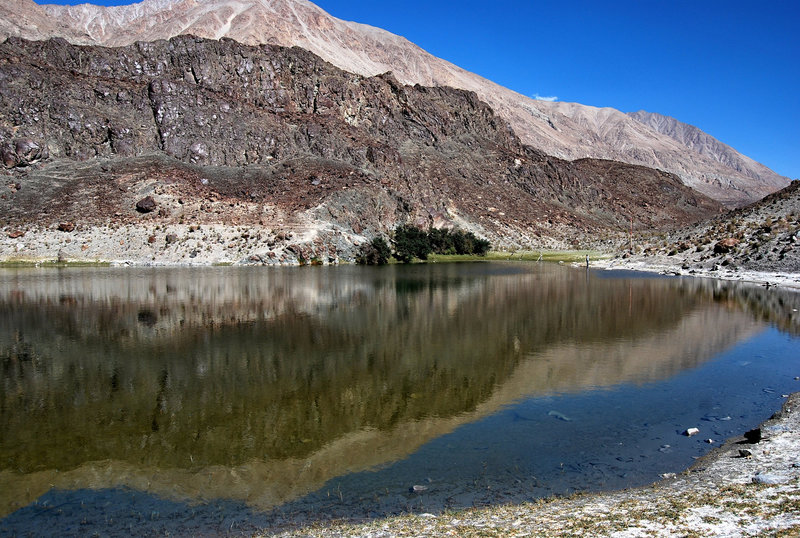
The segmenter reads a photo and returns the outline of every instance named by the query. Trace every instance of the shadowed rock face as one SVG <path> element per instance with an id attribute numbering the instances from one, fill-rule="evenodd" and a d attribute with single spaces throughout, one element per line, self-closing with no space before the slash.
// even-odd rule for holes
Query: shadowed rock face
<path id="1" fill-rule="evenodd" d="M 5 225 L 71 220 L 87 223 L 139 223 L 214 222 L 327 231 L 327 241 L 338 234 L 353 242 L 391 229 L 398 222 L 440 226 L 458 224 L 504 245 L 576 245 L 626 231 L 632 217 L 635 228 L 661 229 L 699 220 L 720 210 L 716 203 L 684 186 L 675 175 L 618 162 L 587 159 L 570 162 L 551 157 L 521 143 L 507 124 L 472 92 L 440 87 L 402 86 L 389 74 L 366 78 L 339 70 L 307 51 L 267 45 L 252 48 L 226 39 L 216 41 L 186 36 L 118 48 L 78 47 L 59 39 L 36 43 L 12 38 L 0 46 L 0 80 L 5 87 L 0 102 L 0 137 L 6 146 L 24 138 L 40 148 L 37 165 L 21 167 L 11 162 L 6 171 L 22 186 L 0 199 Z M 135 211 L 136 203 L 153 192 L 157 210 L 143 216 Z"/>
<path id="2" fill-rule="evenodd" d="M 691 140 L 674 136 L 649 122 L 643 123 L 615 109 L 594 107 L 573 103 L 535 101 L 431 55 L 404 38 L 374 27 L 337 19 L 310 2 L 302 0 L 218 0 L 198 2 L 194 0 L 150 0 L 127 6 L 103 7 L 86 4 L 77 6 L 40 6 L 29 0 L 0 0 L 0 39 L 10 36 L 38 39 L 62 37 L 75 44 L 117 46 L 190 34 L 212 39 L 227 37 L 249 45 L 268 43 L 302 47 L 343 69 L 368 77 L 391 70 L 401 83 L 431 86 L 449 86 L 473 91 L 511 125 L 522 141 L 548 154 L 568 159 L 591 157 L 616 160 L 665 170 L 677 174 L 684 183 L 723 203 L 742 206 L 788 184 L 787 179 L 727 147 L 725 157 L 705 151 Z M 712 145 L 722 145 L 708 135 L 701 133 Z"/>

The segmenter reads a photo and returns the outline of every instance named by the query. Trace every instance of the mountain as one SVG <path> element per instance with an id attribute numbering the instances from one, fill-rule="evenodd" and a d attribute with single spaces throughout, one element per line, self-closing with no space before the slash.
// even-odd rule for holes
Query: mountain
<path id="1" fill-rule="evenodd" d="M 744 205 L 788 184 L 788 179 L 734 152 L 731 158 L 719 160 L 614 109 L 590 107 L 574 103 L 553 103 L 533 100 L 433 56 L 401 37 L 371 26 L 339 20 L 306 0 L 146 0 L 142 3 L 118 7 L 37 5 L 30 0 L 0 0 L 0 37 L 17 36 L 32 39 L 63 37 L 72 43 L 117 46 L 172 37 L 181 34 L 191 34 L 212 39 L 227 37 L 252 45 L 267 43 L 303 47 L 342 69 L 370 77 L 390 70 L 400 83 L 453 87 L 473 91 L 511 125 L 522 141 L 548 154 L 566 159 L 592 158 L 616 160 L 674 172 L 686 184 L 729 206 Z"/>
<path id="2" fill-rule="evenodd" d="M 627 114 L 631 117 L 660 133 L 668 136 L 683 145 L 700 154 L 711 158 L 726 167 L 732 169 L 756 180 L 762 177 L 766 177 L 772 172 L 767 167 L 739 153 L 733 148 L 721 142 L 693 125 L 685 124 L 671 117 L 641 110 Z"/>
<path id="3" fill-rule="evenodd" d="M 0 222 L 10 240 L 0 245 L 0 257 L 23 251 L 34 257 L 99 258 L 121 256 L 158 261 L 191 259 L 265 262 L 352 259 L 355 246 L 404 222 L 430 226 L 460 226 L 506 247 L 576 246 L 601 243 L 634 229 L 663 230 L 706 218 L 722 209 L 717 203 L 682 184 L 677 176 L 650 168 L 594 158 L 565 161 L 523 144 L 507 123 L 473 93 L 446 87 L 403 86 L 390 73 L 366 78 L 336 68 L 304 49 L 271 45 L 247 46 L 234 41 L 181 36 L 166 41 L 142 42 L 123 47 L 74 46 L 61 39 L 34 42 L 12 37 L 0 45 L 0 151 L 7 188 L 0 197 Z"/>
<path id="4" fill-rule="evenodd" d="M 646 266 L 660 268 L 671 273 L 716 277 L 730 277 L 737 274 L 742 278 L 759 280 L 773 278 L 779 283 L 796 288 L 800 287 L 800 219 L 800 180 L 794 180 L 786 187 L 750 205 L 736 209 L 719 216 L 675 230 L 664 238 L 645 238 L 641 253 L 615 262 L 629 267 Z M 786 315 L 776 318 L 792 327 L 792 331 L 797 332 L 800 319 L 792 308 L 797 307 L 781 300 L 780 305 Z M 748 272 L 760 272 L 761 276 L 747 276 Z"/>

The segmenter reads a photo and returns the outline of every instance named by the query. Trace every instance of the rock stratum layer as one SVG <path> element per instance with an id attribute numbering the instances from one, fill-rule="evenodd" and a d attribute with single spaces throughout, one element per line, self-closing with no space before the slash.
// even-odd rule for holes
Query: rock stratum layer
<path id="1" fill-rule="evenodd" d="M 38 226 L 56 235 L 50 248 L 65 248 L 63 237 L 96 226 L 127 227 L 145 237 L 127 241 L 127 251 L 138 241 L 161 245 L 166 226 L 226 225 L 258 228 L 262 233 L 239 230 L 248 246 L 217 256 L 233 262 L 247 256 L 271 260 L 352 257 L 352 246 L 405 222 L 424 226 L 461 226 L 504 246 L 575 246 L 635 229 L 667 229 L 708 217 L 721 209 L 717 203 L 682 184 L 675 175 L 644 167 L 596 159 L 564 161 L 522 144 L 508 124 L 472 92 L 443 87 L 403 86 L 389 74 L 367 78 L 340 70 L 305 50 L 272 45 L 246 46 L 234 41 L 185 37 L 115 48 L 72 45 L 60 39 L 34 42 L 12 37 L 0 46 L 0 145 L 7 179 L 0 201 L 6 234 L 23 240 L 24 226 Z"/>
<path id="2" fill-rule="evenodd" d="M 211 39 L 227 37 L 252 46 L 267 43 L 302 47 L 345 70 L 369 77 L 389 71 L 402 83 L 430 86 L 449 86 L 473 91 L 511 125 L 522 141 L 548 154 L 566 159 L 591 158 L 615 160 L 669 171 L 679 176 L 684 183 L 729 206 L 745 205 L 789 184 L 787 179 L 702 133 L 725 151 L 711 154 L 696 145 L 661 130 L 656 124 L 611 108 L 599 108 L 572 103 L 555 103 L 533 100 L 433 56 L 404 38 L 374 27 L 337 19 L 306 0 L 149 0 L 128 6 L 102 7 L 86 4 L 75 6 L 37 5 L 31 0 L 0 0 L 0 38 L 14 36 L 38 40 L 60 36 L 75 44 L 114 46 L 130 45 L 136 41 L 167 39 L 180 34 L 192 34 Z"/>

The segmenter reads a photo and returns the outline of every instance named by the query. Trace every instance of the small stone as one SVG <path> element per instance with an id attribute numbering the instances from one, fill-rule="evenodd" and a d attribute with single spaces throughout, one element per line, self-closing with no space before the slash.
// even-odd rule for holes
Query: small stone
<path id="1" fill-rule="evenodd" d="M 153 211 L 156 209 L 157 205 L 156 201 L 154 200 L 152 196 L 148 196 L 136 202 L 136 210 L 141 213 L 148 213 Z"/>
<path id="2" fill-rule="evenodd" d="M 700 429 L 693 427 L 686 429 L 683 433 L 683 435 L 690 437 L 699 433 Z"/>
<path id="3" fill-rule="evenodd" d="M 25 232 L 20 230 L 15 230 L 17 231 L 9 231 L 7 234 L 8 237 L 12 239 L 16 239 L 17 238 L 25 236 Z"/>
<path id="4" fill-rule="evenodd" d="M 177 242 L 178 238 L 176 234 L 168 234 L 165 239 L 167 244 L 171 244 Z"/>
<path id="5" fill-rule="evenodd" d="M 746 432 L 744 435 L 745 439 L 750 443 L 753 444 L 760 442 L 762 438 L 761 432 L 760 428 L 756 428 Z"/>
<path id="6" fill-rule="evenodd" d="M 753 454 L 751 450 L 747 449 L 738 449 L 739 457 L 746 458 L 751 458 Z"/>
<path id="7" fill-rule="evenodd" d="M 659 476 L 664 479 L 669 479 L 674 478 L 676 477 L 676 473 L 669 472 L 667 473 L 663 473 Z"/>
<path id="8" fill-rule="evenodd" d="M 155 243 L 156 239 L 156 236 L 154 235 L 150 235 L 147 240 L 149 244 L 151 244 Z"/>
<path id="9" fill-rule="evenodd" d="M 704 440 L 706 441 L 704 442 L 708 444 L 713 444 L 714 442 L 714 440 L 709 438 L 709 439 Z"/>
<path id="10" fill-rule="evenodd" d="M 75 224 L 72 222 L 67 221 L 69 222 L 60 222 L 57 229 L 60 231 L 67 232 L 72 232 L 75 228 Z"/>
<path id="11" fill-rule="evenodd" d="M 787 483 L 790 479 L 790 477 L 775 474 L 767 473 L 757 473 L 752 479 L 752 483 L 764 484 L 768 484 L 773 485 Z"/>
<path id="12" fill-rule="evenodd" d="M 418 494 L 424 492 L 428 490 L 428 486 L 418 485 L 414 485 L 408 490 L 412 493 L 416 493 Z"/>

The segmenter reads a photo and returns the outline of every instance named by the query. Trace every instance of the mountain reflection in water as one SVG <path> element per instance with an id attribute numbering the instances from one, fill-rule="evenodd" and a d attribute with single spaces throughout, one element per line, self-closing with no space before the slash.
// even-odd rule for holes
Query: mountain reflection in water
<path id="1" fill-rule="evenodd" d="M 721 300 L 716 283 L 698 280 L 638 278 L 597 278 L 594 273 L 544 264 L 484 263 L 381 267 L 147 269 L 25 270 L 0 272 L 0 357 L 3 367 L 0 431 L 0 515 L 32 502 L 49 489 L 130 487 L 176 500 L 238 499 L 258 509 L 269 509 L 322 487 L 330 479 L 402 460 L 430 441 L 526 398 L 661 380 L 694 367 L 766 326 L 728 296 Z"/>

